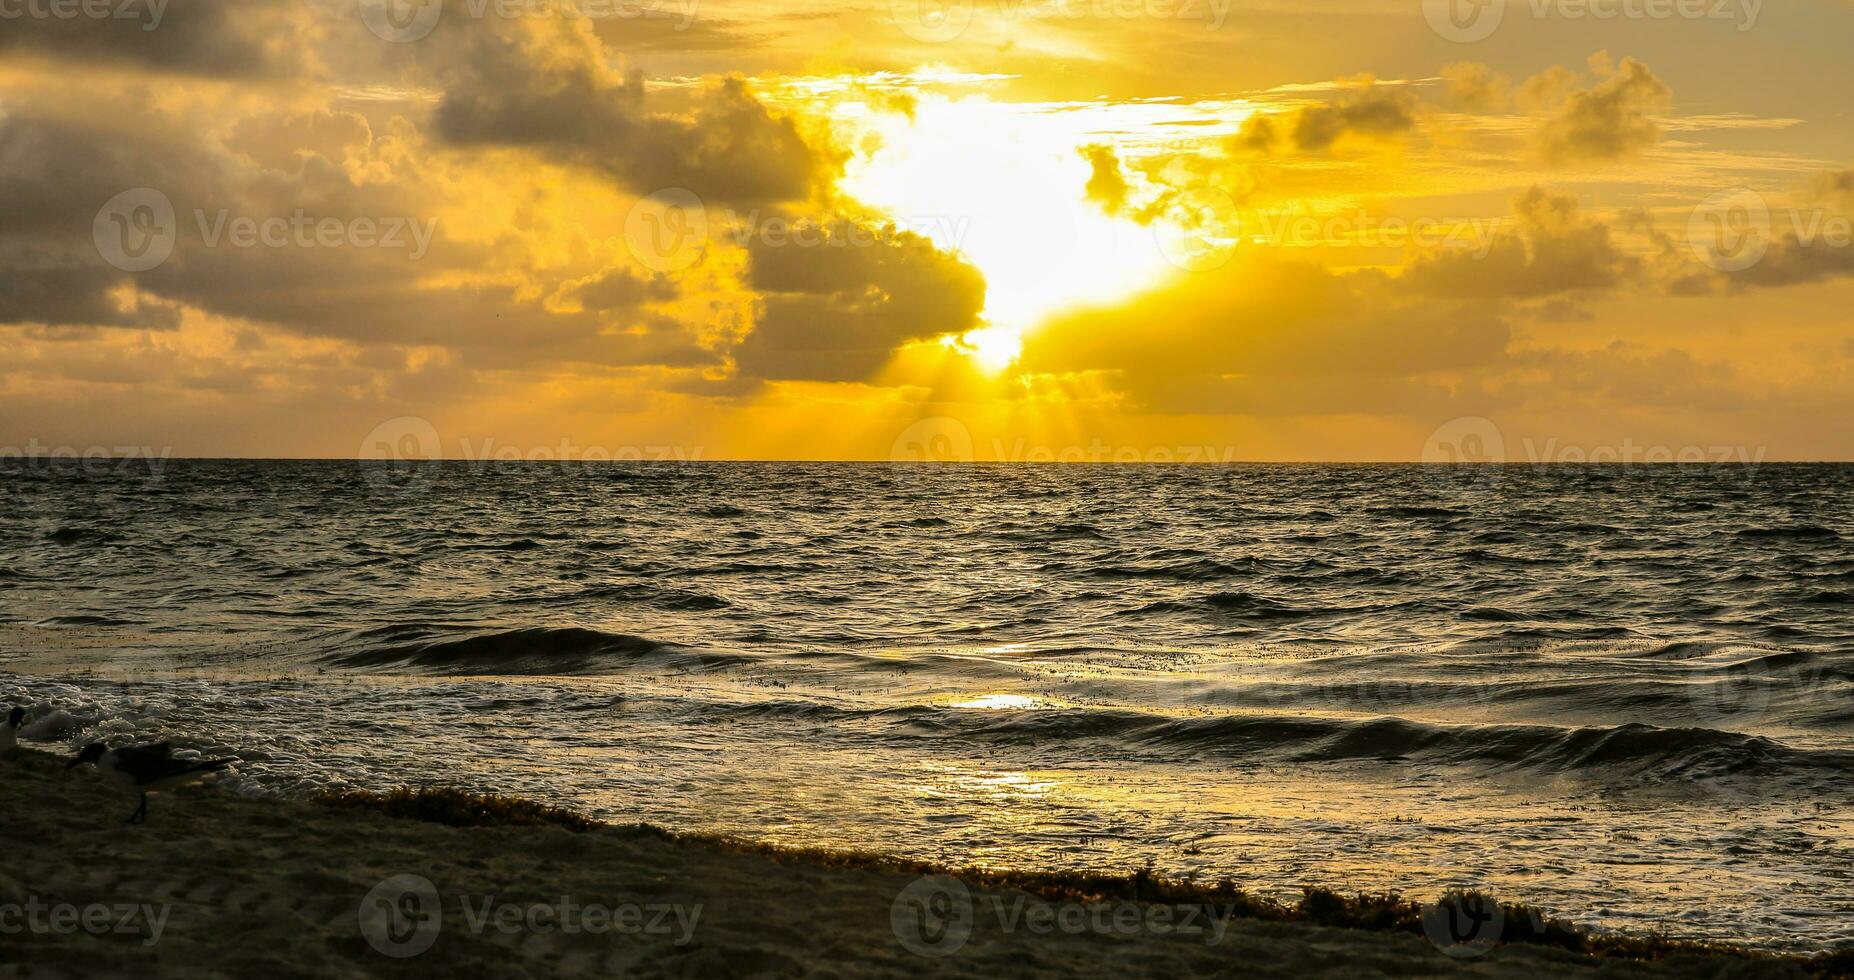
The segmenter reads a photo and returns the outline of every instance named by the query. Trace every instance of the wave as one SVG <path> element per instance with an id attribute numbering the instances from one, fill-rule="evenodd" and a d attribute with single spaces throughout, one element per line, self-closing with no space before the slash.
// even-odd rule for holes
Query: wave
<path id="1" fill-rule="evenodd" d="M 75 627 L 79 626 L 116 627 L 135 625 L 134 621 L 112 617 L 93 615 L 61 615 L 40 620 L 36 625 L 43 626 L 54 626 Z"/>
<path id="2" fill-rule="evenodd" d="M 1749 528 L 1738 531 L 1737 536 L 1742 539 L 1840 540 L 1841 534 L 1830 528 L 1818 525 L 1788 525 L 1784 526 L 1757 528 Z"/>
<path id="3" fill-rule="evenodd" d="M 1854 751 L 1801 749 L 1764 737 L 1704 728 L 1661 728 L 1643 724 L 1573 728 L 1536 725 L 1434 725 L 1392 717 L 1363 720 L 1267 715 L 1244 715 L 1170 719 L 1124 710 L 994 711 L 948 709 L 901 718 L 912 735 L 970 738 L 998 745 L 1137 750 L 1175 761 L 1252 759 L 1285 763 L 1383 762 L 1444 764 L 1546 776 L 1571 776 L 1663 782 L 1734 777 L 1854 781 Z"/>
<path id="4" fill-rule="evenodd" d="M 1243 591 L 1220 591 L 1181 600 L 1164 600 L 1147 604 L 1135 609 L 1122 611 L 1119 615 L 1139 615 L 1185 613 L 1195 613 L 1260 621 L 1279 621 L 1345 613 L 1351 610 L 1340 608 L 1321 609 L 1298 607 L 1267 597 Z"/>
<path id="5" fill-rule="evenodd" d="M 1393 506 L 1372 506 L 1366 508 L 1366 513 L 1383 516 L 1412 519 L 1446 519 L 1469 516 L 1467 511 L 1437 506 L 1397 505 Z"/>
<path id="6" fill-rule="evenodd" d="M 46 535 L 46 540 L 56 544 L 66 545 L 90 543 L 102 543 L 117 539 L 117 535 L 109 531 L 96 528 L 66 526 L 57 528 Z"/>
<path id="7" fill-rule="evenodd" d="M 387 672 L 402 671 L 456 675 L 564 675 L 613 672 L 640 666 L 711 670 L 750 663 L 749 658 L 700 650 L 638 636 L 578 627 L 531 627 L 500 630 L 418 624 L 361 631 L 321 661 L 338 668 Z"/>
<path id="8" fill-rule="evenodd" d="M 506 601 L 516 605 L 569 605 L 582 602 L 596 604 L 610 602 L 648 605 L 663 609 L 695 612 L 725 609 L 731 605 L 730 601 L 707 592 L 655 586 L 643 583 L 613 583 L 593 586 L 569 592 L 551 592 L 520 596 Z"/>

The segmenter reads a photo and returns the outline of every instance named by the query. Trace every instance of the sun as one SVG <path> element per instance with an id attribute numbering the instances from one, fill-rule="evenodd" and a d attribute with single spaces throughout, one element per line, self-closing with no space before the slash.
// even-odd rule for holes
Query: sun
<path id="1" fill-rule="evenodd" d="M 968 353 L 979 368 L 989 374 L 999 373 L 1010 367 L 1022 352 L 1024 335 L 1013 327 L 995 326 L 971 331 L 959 338 L 958 344 L 961 349 Z"/>
<path id="2" fill-rule="evenodd" d="M 888 112 L 841 113 L 838 120 L 862 132 L 861 145 L 875 147 L 848 162 L 841 188 L 858 200 L 884 211 L 902 228 L 919 233 L 977 266 L 987 282 L 986 327 L 964 334 L 959 343 L 983 370 L 996 373 L 1008 367 L 1021 351 L 1023 336 L 1053 315 L 1069 309 L 1121 300 L 1157 282 L 1170 268 L 1150 229 L 1126 218 L 1111 216 L 1084 196 L 1091 170 L 1081 148 L 1101 138 L 1085 120 L 1042 104 L 996 102 L 978 95 L 955 98 L 925 93 L 915 101 L 912 117 Z"/>

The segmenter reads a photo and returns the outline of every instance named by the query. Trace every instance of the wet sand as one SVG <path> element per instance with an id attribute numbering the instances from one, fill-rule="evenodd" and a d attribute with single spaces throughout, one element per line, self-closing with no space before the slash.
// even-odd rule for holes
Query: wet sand
<path id="1" fill-rule="evenodd" d="M 1063 906 L 1018 893 L 695 845 L 624 827 L 577 833 L 556 827 L 457 828 L 299 802 L 247 799 L 203 786 L 153 798 L 147 825 L 123 826 L 135 800 L 87 768 L 67 773 L 55 757 L 29 752 L 0 761 L 0 823 L 7 843 L 0 892 L 0 976 L 660 976 L 977 977 L 1280 976 L 1770 977 L 1804 975 L 1788 962 L 1685 958 L 1652 963 L 1594 959 L 1542 947 L 1502 946 L 1468 958 L 1447 957 L 1421 935 L 1233 918 L 1184 921 L 1176 909 L 1127 903 Z"/>

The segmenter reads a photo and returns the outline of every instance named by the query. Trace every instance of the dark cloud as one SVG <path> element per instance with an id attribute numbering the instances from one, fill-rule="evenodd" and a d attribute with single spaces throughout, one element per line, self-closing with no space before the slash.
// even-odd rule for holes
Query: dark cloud
<path id="1" fill-rule="evenodd" d="M 1368 88 L 1336 103 L 1308 107 L 1299 113 L 1292 128 L 1292 140 L 1301 151 L 1323 151 L 1345 136 L 1354 135 L 1378 139 L 1395 138 L 1411 131 L 1416 123 L 1415 100 L 1406 93 L 1388 89 Z"/>
<path id="2" fill-rule="evenodd" d="M 839 223 L 829 241 L 803 246 L 788 242 L 778 247 L 759 240 L 750 246 L 752 265 L 750 284 L 763 294 L 763 311 L 755 328 L 734 352 L 742 375 L 770 379 L 853 381 L 870 378 L 904 342 L 969 331 L 978 325 L 985 298 L 984 278 L 974 268 L 915 233 Z"/>
<path id="3" fill-rule="evenodd" d="M 1381 141 L 1401 138 L 1416 129 L 1420 107 L 1418 101 L 1407 92 L 1381 87 L 1367 80 L 1352 88 L 1336 101 L 1311 105 L 1288 113 L 1254 115 L 1245 120 L 1238 132 L 1227 141 L 1229 149 L 1239 152 L 1260 153 L 1272 151 L 1284 143 L 1303 153 L 1322 153 L 1349 136 Z"/>
<path id="4" fill-rule="evenodd" d="M 1628 57 L 1612 69 L 1603 54 L 1592 59 L 1601 78 L 1592 88 L 1564 93 L 1562 103 L 1542 125 L 1537 135 L 1538 150 L 1548 165 L 1562 167 L 1631 160 L 1656 143 L 1662 130 L 1651 114 L 1669 107 L 1672 90 L 1643 63 Z M 1538 101 L 1551 102 L 1561 84 L 1553 80 L 1530 84 Z"/>
<path id="5" fill-rule="evenodd" d="M 437 133 L 455 145 L 520 147 L 605 173 L 629 191 L 646 194 L 665 188 L 687 188 L 708 201 L 741 204 L 802 201 L 829 184 L 840 164 L 837 157 L 808 143 L 792 119 L 775 114 L 734 77 L 702 92 L 686 113 L 654 112 L 641 75 L 620 76 L 608 66 L 606 51 L 583 22 L 542 20 L 512 24 L 479 21 L 442 36 L 451 41 L 437 70 L 443 95 L 436 114 Z"/>
<path id="6" fill-rule="evenodd" d="M 687 366 L 720 364 L 719 356 L 697 344 L 693 327 L 618 309 L 675 293 L 657 280 L 629 283 L 615 271 L 584 286 L 582 311 L 552 311 L 541 299 L 554 291 L 537 271 L 484 275 L 499 260 L 490 247 L 446 238 L 438 219 L 443 204 L 404 144 L 375 140 L 357 116 L 324 112 L 255 117 L 230 125 L 224 145 L 194 127 L 188 117 L 150 105 L 110 118 L 77 103 L 37 104 L 27 100 L 0 123 L 0 206 L 10 219 L 0 231 L 0 324 L 154 329 L 178 326 L 180 307 L 282 328 L 300 336 L 341 339 L 364 347 L 421 345 L 476 353 L 505 367 L 540 361 Z M 131 274 L 106 263 L 92 233 L 100 209 L 119 193 L 140 187 L 160 191 L 176 209 L 173 255 L 155 268 Z M 298 217 L 370 229 L 370 242 L 395 233 L 402 247 L 385 248 L 342 238 L 336 244 L 303 246 L 292 233 L 284 245 L 239 245 L 227 229 L 235 221 L 291 221 Z M 364 155 L 365 181 L 324 154 Z"/>
<path id="7" fill-rule="evenodd" d="M 672 301 L 680 295 L 680 290 L 675 282 L 662 275 L 646 278 L 625 268 L 617 268 L 583 283 L 573 284 L 569 289 L 569 295 L 586 309 L 602 311 L 633 308 L 645 304 Z"/>
<path id="8" fill-rule="evenodd" d="M 173 134 L 160 131 L 138 134 L 126 124 L 140 117 L 132 112 L 120 128 L 40 116 L 39 107 L 24 102 L 0 120 L 0 239 L 0 324 L 166 328 L 176 323 L 172 310 L 145 301 L 119 302 L 117 294 L 130 284 L 129 276 L 105 262 L 94 241 L 93 226 L 100 207 L 121 192 L 154 183 L 170 186 L 211 186 L 216 171 L 209 160 Z"/>
<path id="9" fill-rule="evenodd" d="M 91 3 L 79 6 L 80 15 L 12 18 L 0 30 L 0 56 L 49 58 L 131 66 L 181 74 L 241 78 L 299 75 L 309 68 L 305 35 L 312 32 L 316 10 L 307 4 L 208 0 L 112 0 L 103 6 L 109 16 L 98 17 L 80 14 Z"/>
<path id="10" fill-rule="evenodd" d="M 1607 224 L 1583 217 L 1576 198 L 1533 187 L 1513 202 L 1518 227 L 1501 233 L 1471 249 L 1439 249 L 1418 256 L 1406 271 L 1404 281 L 1413 289 L 1442 298 L 1527 299 L 1584 291 L 1597 291 L 1615 288 L 1640 271 L 1640 260 L 1619 249 Z"/>

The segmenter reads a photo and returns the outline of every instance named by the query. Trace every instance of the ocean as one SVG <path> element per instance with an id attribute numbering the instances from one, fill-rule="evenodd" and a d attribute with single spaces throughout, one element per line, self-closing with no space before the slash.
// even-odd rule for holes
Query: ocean
<path id="1" fill-rule="evenodd" d="M 1592 926 L 1740 939 L 1775 948 L 1821 948 L 1854 934 L 1854 466 L 1103 466 L 708 463 L 471 463 L 0 460 L 0 701 L 27 705 L 26 737 L 45 747 L 163 738 L 240 760 L 223 784 L 240 793 L 298 795 L 324 788 L 456 784 L 563 804 L 605 819 L 967 864 L 1122 871 L 1147 866 L 1292 897 L 1303 884 L 1431 897 L 1451 886 L 1482 887 Z"/>

